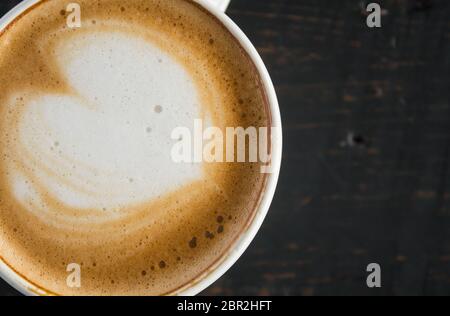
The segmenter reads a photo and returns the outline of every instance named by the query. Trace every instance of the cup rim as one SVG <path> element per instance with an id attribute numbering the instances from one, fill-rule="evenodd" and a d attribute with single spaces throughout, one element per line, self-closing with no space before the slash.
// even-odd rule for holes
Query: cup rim
<path id="1" fill-rule="evenodd" d="M 281 114 L 273 82 L 263 61 L 256 49 L 249 39 L 233 20 L 208 0 L 189 0 L 199 5 L 218 20 L 231 34 L 239 43 L 253 63 L 259 75 L 266 94 L 267 101 L 271 116 L 272 124 L 278 131 L 272 139 L 271 162 L 273 172 L 267 175 L 266 185 L 261 194 L 259 202 L 253 212 L 253 217 L 248 225 L 216 263 L 209 267 L 207 271 L 198 276 L 182 287 L 171 292 L 170 295 L 185 296 L 193 296 L 200 293 L 211 285 L 224 275 L 238 260 L 245 252 L 258 233 L 268 212 L 276 190 L 281 168 L 283 142 Z M 51 293 L 34 284 L 5 263 L 0 256 L 0 277 L 19 292 L 28 296 L 46 296 Z M 0 34 L 12 22 L 29 8 L 44 0 L 23 0 L 0 19 Z"/>

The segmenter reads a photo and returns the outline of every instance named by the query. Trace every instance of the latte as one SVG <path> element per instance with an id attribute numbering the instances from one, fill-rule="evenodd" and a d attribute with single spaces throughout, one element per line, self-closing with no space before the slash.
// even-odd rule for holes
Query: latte
<path id="1" fill-rule="evenodd" d="M 81 28 L 68 26 L 68 0 L 45 0 L 35 5 L 13 21 L 0 35 L 0 259 L 29 281 L 50 294 L 63 295 L 155 295 L 174 294 L 199 278 L 220 261 L 252 219 L 267 181 L 258 163 L 175 163 L 170 155 L 174 142 L 170 133 L 178 126 L 191 127 L 197 118 L 221 128 L 240 126 L 270 126 L 270 117 L 264 91 L 255 67 L 240 45 L 218 20 L 191 0 L 76 0 L 81 9 Z M 82 270 L 80 287 L 69 287 L 67 281 L 69 264 L 78 264 Z"/>

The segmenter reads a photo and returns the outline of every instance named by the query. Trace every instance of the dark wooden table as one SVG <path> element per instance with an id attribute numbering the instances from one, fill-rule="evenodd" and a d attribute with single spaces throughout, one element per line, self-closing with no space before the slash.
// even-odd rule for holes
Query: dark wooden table
<path id="1" fill-rule="evenodd" d="M 203 294 L 208 295 L 450 295 L 450 0 L 378 0 L 383 9 L 382 29 L 369 29 L 365 23 L 366 18 L 363 6 L 370 1 L 347 0 L 233 0 L 228 13 L 254 42 L 271 72 L 278 94 L 284 122 L 285 149 L 282 174 L 278 191 L 270 213 L 257 238 L 247 252 L 225 276 Z M 369 289 L 366 285 L 366 266 L 374 261 L 382 267 L 382 289 Z M 19 1 L 3 0 L 0 5 L 0 13 L 4 13 Z M 17 293 L 0 282 L 0 294 L 13 295 Z"/>

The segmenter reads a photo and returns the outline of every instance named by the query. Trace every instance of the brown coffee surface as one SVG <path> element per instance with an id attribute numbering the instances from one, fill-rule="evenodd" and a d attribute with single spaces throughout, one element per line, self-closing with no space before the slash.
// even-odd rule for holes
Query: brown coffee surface
<path id="1" fill-rule="evenodd" d="M 103 218 L 103 210 L 77 208 L 66 204 L 56 195 L 48 191 L 42 177 L 50 177 L 65 184 L 66 178 L 53 174 L 39 161 L 28 158 L 33 155 L 21 140 L 20 126 L 25 110 L 36 96 L 44 94 L 71 95 L 74 91 L 65 78 L 57 54 L 57 48 L 66 40 L 77 40 L 82 34 L 117 32 L 145 40 L 160 48 L 180 63 L 193 79 L 201 101 L 200 107 L 211 116 L 213 124 L 220 127 L 257 127 L 270 125 L 264 91 L 254 66 L 240 45 L 218 20 L 191 0 L 78 0 L 82 11 L 82 28 L 67 28 L 68 13 L 64 10 L 71 1 L 61 0 L 42 1 L 25 12 L 0 33 L 0 258 L 22 276 L 50 294 L 65 295 L 156 295 L 173 294 L 195 281 L 221 260 L 252 219 L 266 180 L 260 172 L 260 163 L 212 163 L 203 165 L 204 177 L 144 203 L 120 206 L 120 216 L 100 221 L 90 219 Z M 27 206 L 17 199 L 10 175 L 19 171 L 40 197 L 40 201 L 31 201 Z M 67 287 L 67 266 L 73 262 L 81 266 L 81 288 Z M 38 216 L 29 207 L 36 207 L 42 214 Z M 152 108 L 159 113 L 161 108 Z"/>

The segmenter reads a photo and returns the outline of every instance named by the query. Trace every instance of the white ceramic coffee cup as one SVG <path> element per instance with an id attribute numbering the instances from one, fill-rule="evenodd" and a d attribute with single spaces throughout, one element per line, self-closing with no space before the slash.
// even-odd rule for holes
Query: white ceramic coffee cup
<path id="1" fill-rule="evenodd" d="M 229 251 L 213 266 L 206 272 L 173 294 L 191 296 L 199 293 L 208 287 L 226 273 L 236 262 L 248 247 L 260 228 L 266 216 L 273 198 L 277 184 L 281 166 L 282 148 L 282 126 L 279 107 L 274 87 L 265 65 L 254 47 L 250 41 L 235 23 L 229 18 L 224 13 L 231 0 L 192 0 L 197 2 L 205 9 L 215 16 L 231 33 L 240 43 L 252 60 L 262 80 L 267 97 L 271 114 L 271 125 L 275 128 L 272 134 L 271 149 L 271 167 L 272 173 L 268 174 L 268 179 L 266 187 L 264 191 L 260 196 L 260 200 L 253 219 L 240 235 L 237 241 L 231 246 Z M 0 259 L 0 277 L 23 294 L 33 296 L 37 295 L 44 296 L 49 294 L 38 285 L 31 282 L 20 275 Z M 42 0 L 25 0 L 0 19 L 0 32 L 4 29 L 21 14 L 29 8 Z"/>

